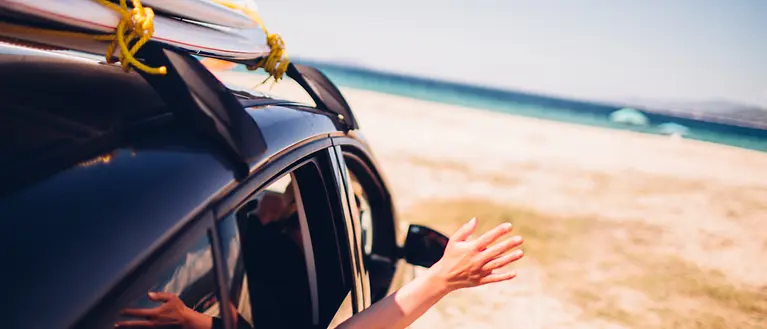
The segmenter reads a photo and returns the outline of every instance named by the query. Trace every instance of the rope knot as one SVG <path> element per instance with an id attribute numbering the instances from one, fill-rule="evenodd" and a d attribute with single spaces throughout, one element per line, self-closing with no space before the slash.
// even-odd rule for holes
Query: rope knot
<path id="1" fill-rule="evenodd" d="M 280 35 L 276 34 L 271 34 L 267 36 L 267 43 L 270 47 L 272 51 L 279 50 L 280 52 L 284 51 L 285 47 L 284 41 L 283 40 Z"/>
<path id="2" fill-rule="evenodd" d="M 152 36 L 154 32 L 154 24 L 153 26 L 154 13 L 152 9 L 147 7 L 134 7 L 132 11 L 131 20 L 132 21 L 131 28 L 136 34 L 142 37 L 146 35 Z"/>
<path id="3" fill-rule="evenodd" d="M 137 60 L 134 56 L 139 49 L 150 40 L 154 32 L 154 13 L 151 8 L 143 6 L 140 0 L 132 0 L 133 8 L 127 7 L 127 0 L 120 0 L 119 6 L 107 0 L 94 0 L 115 11 L 122 17 L 118 24 L 114 38 L 107 49 L 106 57 L 108 62 L 113 62 L 111 58 L 116 48 L 120 50 L 118 58 L 122 65 L 123 69 L 127 72 L 133 67 L 146 73 L 163 75 L 167 73 L 167 68 L 163 66 L 154 68 L 146 65 Z"/>
<path id="4" fill-rule="evenodd" d="M 167 70 L 164 66 L 153 68 L 142 63 L 134 57 L 135 53 L 146 43 L 150 40 L 154 32 L 154 13 L 152 9 L 141 4 L 141 0 L 132 0 L 132 8 L 128 7 L 127 0 L 119 0 L 119 5 L 107 0 L 93 0 L 117 12 L 121 17 L 113 37 L 103 39 L 112 41 L 107 50 L 106 57 L 108 62 L 112 62 L 112 55 L 116 49 L 120 50 L 118 58 L 127 73 L 132 67 L 149 74 L 166 74 Z M 244 13 L 260 26 L 267 36 L 267 44 L 270 48 L 270 54 L 259 61 L 256 65 L 248 66 L 248 70 L 255 70 L 262 67 L 269 75 L 265 82 L 272 78 L 277 82 L 282 79 L 287 70 L 290 62 L 285 50 L 285 43 L 279 34 L 269 34 L 258 13 L 246 7 L 233 3 L 228 0 L 212 0 L 215 2 L 228 8 L 237 10 Z"/>
<path id="5" fill-rule="evenodd" d="M 269 74 L 268 78 L 261 83 L 263 83 L 272 78 L 277 82 L 282 79 L 287 70 L 290 62 L 286 53 L 284 41 L 279 34 L 270 34 L 266 28 L 259 14 L 255 11 L 245 6 L 233 3 L 228 0 L 212 0 L 215 2 L 228 8 L 237 10 L 245 14 L 259 26 L 263 30 L 267 37 L 267 44 L 270 48 L 270 52 L 268 56 L 260 60 L 257 64 L 246 66 L 248 70 L 256 70 L 261 67 Z"/>
<path id="6" fill-rule="evenodd" d="M 268 34 L 267 39 L 267 43 L 270 48 L 270 54 L 256 65 L 256 68 L 260 67 L 270 74 L 270 78 L 274 78 L 274 81 L 277 82 L 283 78 L 283 76 L 287 70 L 289 63 L 285 50 L 285 45 L 283 40 L 279 34 Z M 269 79 L 268 77 L 265 81 Z"/>

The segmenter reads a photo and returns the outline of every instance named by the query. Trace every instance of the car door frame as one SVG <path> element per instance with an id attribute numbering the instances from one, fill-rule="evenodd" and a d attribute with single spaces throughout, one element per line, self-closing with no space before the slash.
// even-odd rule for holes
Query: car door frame
<path id="1" fill-rule="evenodd" d="M 352 270 L 354 278 L 356 294 L 352 294 L 355 301 L 355 313 L 359 312 L 369 307 L 371 303 L 369 282 L 364 265 L 361 248 L 361 231 L 355 221 L 350 200 L 350 196 L 352 192 L 346 174 L 346 169 L 341 152 L 340 146 L 334 146 L 328 149 L 331 157 L 332 168 L 336 183 L 338 187 L 339 199 L 342 203 L 344 222 L 347 232 L 347 242 L 349 247 Z"/>
<path id="2" fill-rule="evenodd" d="M 168 262 L 175 259 L 184 250 L 196 242 L 203 236 L 208 236 L 213 260 L 213 268 L 219 302 L 225 305 L 230 301 L 228 287 L 229 283 L 217 224 L 221 218 L 233 210 L 255 192 L 264 187 L 275 178 L 289 172 L 306 159 L 325 151 L 331 167 L 321 170 L 321 174 L 331 173 L 334 177 L 323 177 L 335 183 L 336 189 L 327 193 L 336 193 L 337 204 L 330 205 L 334 212 L 334 221 L 341 224 L 347 234 L 347 242 L 351 243 L 355 232 L 344 196 L 345 186 L 338 183 L 343 181 L 338 172 L 337 155 L 328 134 L 294 144 L 258 166 L 247 178 L 232 188 L 222 191 L 211 197 L 212 202 L 206 205 L 201 205 L 200 210 L 179 221 L 181 225 L 156 242 L 154 247 L 148 249 L 117 283 L 90 309 L 75 324 L 75 328 L 95 328 L 112 321 L 115 314 L 131 301 L 146 293 L 142 288 L 160 272 L 168 266 Z M 355 314 L 364 309 L 364 286 L 359 278 L 362 272 L 354 265 L 362 261 L 352 253 L 349 258 L 353 272 L 352 303 Z M 234 328 L 230 308 L 222 307 L 220 315 L 226 328 Z M 336 213 L 340 214 L 342 218 L 336 218 Z"/>
<path id="3" fill-rule="evenodd" d="M 365 304 L 366 288 L 362 275 L 364 268 L 359 267 L 363 260 L 354 252 L 359 234 L 355 228 L 347 202 L 345 181 L 339 173 L 338 155 L 332 144 L 331 137 L 325 137 L 296 144 L 287 149 L 260 166 L 246 179 L 236 187 L 221 197 L 220 201 L 213 206 L 214 223 L 219 222 L 249 198 L 252 194 L 265 187 L 274 179 L 292 171 L 301 163 L 324 152 L 328 159 L 330 167 L 325 170 L 320 169 L 320 174 L 326 179 L 334 183 L 335 189 L 327 193 L 336 193 L 335 198 L 339 204 L 330 204 L 336 226 L 340 224 L 344 231 L 346 239 L 339 238 L 339 242 L 348 242 L 348 247 L 350 264 L 342 264 L 351 268 L 352 278 L 352 304 L 354 313 L 362 312 L 369 304 Z M 227 290 L 228 282 L 225 278 L 221 283 L 219 290 Z M 214 225 L 214 231 L 218 234 L 218 227 Z M 217 246 L 219 250 L 219 257 L 221 252 L 221 246 Z M 324 177 L 329 173 L 333 177 Z M 225 271 L 222 264 L 220 271 Z"/>

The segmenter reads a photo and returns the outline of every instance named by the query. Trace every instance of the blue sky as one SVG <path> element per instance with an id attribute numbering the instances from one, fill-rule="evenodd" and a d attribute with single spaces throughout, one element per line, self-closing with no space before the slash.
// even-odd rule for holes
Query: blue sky
<path id="1" fill-rule="evenodd" d="M 767 106 L 767 0 L 698 1 L 676 0 L 613 1 L 585 0 L 538 1 L 490 0 L 255 0 L 269 30 L 282 34 L 290 54 L 313 59 L 343 61 L 390 71 L 576 98 L 602 100 L 652 99 L 657 100 L 730 100 Z"/>

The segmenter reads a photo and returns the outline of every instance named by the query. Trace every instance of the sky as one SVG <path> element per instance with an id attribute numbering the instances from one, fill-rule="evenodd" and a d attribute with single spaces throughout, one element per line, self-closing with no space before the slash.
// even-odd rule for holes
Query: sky
<path id="1" fill-rule="evenodd" d="M 531 92 L 590 100 L 624 101 L 628 100 L 693 101 L 726 100 L 767 107 L 767 0 L 601 0 L 520 1 L 512 0 L 255 0 L 268 29 L 283 36 L 290 55 L 303 58 L 344 62 L 388 71 Z"/>

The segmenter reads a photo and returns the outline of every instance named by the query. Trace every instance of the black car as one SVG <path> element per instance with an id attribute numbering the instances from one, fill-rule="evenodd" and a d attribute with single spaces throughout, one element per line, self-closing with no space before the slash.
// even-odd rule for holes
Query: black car
<path id="1" fill-rule="evenodd" d="M 171 71 L 164 77 L 123 72 L 122 68 L 79 53 L 0 43 L 0 217 L 2 224 L 4 328 L 113 328 L 117 322 L 132 320 L 123 313 L 127 309 L 150 309 L 160 304 L 148 297 L 148 292 L 171 292 L 193 311 L 212 316 L 224 328 L 324 328 L 333 326 L 397 289 L 413 275 L 413 265 L 430 266 L 443 254 L 445 237 L 425 227 L 411 225 L 406 231 L 400 227 L 388 187 L 341 93 L 318 70 L 294 64 L 287 73 L 304 87 L 317 104 L 310 106 L 226 87 L 191 56 L 161 48 L 144 56 L 165 62 Z"/>

